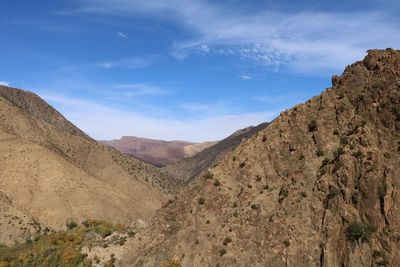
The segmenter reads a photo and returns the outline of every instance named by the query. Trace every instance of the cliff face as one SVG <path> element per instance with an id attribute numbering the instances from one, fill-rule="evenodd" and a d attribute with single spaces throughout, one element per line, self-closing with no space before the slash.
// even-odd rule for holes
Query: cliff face
<path id="1" fill-rule="evenodd" d="M 333 86 L 305 103 L 284 112 L 268 126 L 227 154 L 216 167 L 209 169 L 209 174 L 196 180 L 172 202 L 159 211 L 149 227 L 132 242 L 121 265 L 153 266 L 170 261 L 180 262 L 184 266 L 315 266 L 397 266 L 400 261 L 400 209 L 400 63 L 400 50 L 370 50 L 365 59 L 346 68 L 343 74 L 332 78 Z"/>

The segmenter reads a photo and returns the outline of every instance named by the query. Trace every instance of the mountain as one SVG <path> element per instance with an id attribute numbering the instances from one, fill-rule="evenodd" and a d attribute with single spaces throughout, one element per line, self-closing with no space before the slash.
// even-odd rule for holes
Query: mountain
<path id="1" fill-rule="evenodd" d="M 123 154 L 116 150 L 93 140 L 67 120 L 63 116 L 35 94 L 26 91 L 0 86 L 0 203 L 2 219 L 0 221 L 1 243 L 9 243 L 13 240 L 22 240 L 33 231 L 48 228 L 54 230 L 63 229 L 67 220 L 81 221 L 90 218 L 125 224 L 145 224 L 152 215 L 176 189 L 177 185 L 171 177 L 157 169 Z M 3 233 L 10 233 L 7 237 Z"/>
<path id="2" fill-rule="evenodd" d="M 102 143 L 115 148 L 122 152 L 132 156 L 135 158 L 152 165 L 160 167 L 170 164 L 174 164 L 183 159 L 194 155 L 215 143 L 215 142 L 194 143 L 182 141 L 165 141 L 134 137 L 135 136 L 123 136 L 122 138 L 109 141 L 99 141 Z"/>
<path id="3" fill-rule="evenodd" d="M 172 176 L 186 184 L 191 181 L 200 174 L 218 162 L 225 154 L 229 152 L 235 148 L 240 144 L 243 139 L 251 137 L 264 128 L 269 124 L 267 123 L 263 123 L 255 127 L 248 127 L 237 131 L 230 136 L 224 139 L 205 149 L 193 156 L 184 159 L 175 164 L 169 165 L 164 167 L 163 169 Z"/>
<path id="4" fill-rule="evenodd" d="M 159 266 L 162 262 L 168 266 L 374 266 L 397 266 L 400 261 L 400 240 L 399 236 L 400 202 L 400 85 L 400 50 L 369 50 L 365 59 L 346 68 L 343 74 L 332 78 L 333 86 L 317 96 L 284 112 L 270 124 L 226 154 L 206 176 L 197 178 L 175 199 L 159 210 L 147 228 L 136 236 L 126 249 L 120 266 Z"/>

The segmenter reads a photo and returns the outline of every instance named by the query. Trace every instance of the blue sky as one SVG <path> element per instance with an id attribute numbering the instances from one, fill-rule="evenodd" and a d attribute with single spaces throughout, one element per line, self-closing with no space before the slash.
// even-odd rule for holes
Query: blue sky
<path id="1" fill-rule="evenodd" d="M 2 14 L 0 21 L 0 83 L 33 91 L 43 97 L 80 128 L 96 139 L 112 139 L 127 135 L 169 140 L 177 139 L 199 141 L 220 139 L 241 128 L 271 120 L 282 111 L 319 93 L 330 86 L 330 76 L 340 74 L 346 65 L 363 58 L 368 48 L 400 48 L 400 5 L 398 1 L 346 1 L 308 0 L 268 1 L 134 0 L 37 0 L 1 0 L 0 7 Z"/>

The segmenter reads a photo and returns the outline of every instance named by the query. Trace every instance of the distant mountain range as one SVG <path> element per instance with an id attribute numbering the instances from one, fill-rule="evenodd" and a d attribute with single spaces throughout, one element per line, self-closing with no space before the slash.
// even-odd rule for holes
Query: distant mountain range
<path id="1" fill-rule="evenodd" d="M 176 163 L 185 158 L 193 156 L 203 150 L 217 143 L 216 141 L 197 143 L 182 141 L 168 141 L 148 139 L 131 136 L 125 136 L 121 138 L 109 141 L 99 141 L 102 143 L 115 148 L 122 152 L 142 161 L 155 166 L 160 167 L 167 165 Z"/>

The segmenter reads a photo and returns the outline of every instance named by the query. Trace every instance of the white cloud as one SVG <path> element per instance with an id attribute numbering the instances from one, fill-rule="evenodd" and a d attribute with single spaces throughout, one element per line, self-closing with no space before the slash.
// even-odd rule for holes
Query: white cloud
<path id="1" fill-rule="evenodd" d="M 268 68 L 277 69 L 283 65 L 288 66 L 294 70 L 309 72 L 331 69 L 341 69 L 346 65 L 362 57 L 367 49 L 376 48 L 396 47 L 400 46 L 400 31 L 398 17 L 388 14 L 382 9 L 376 8 L 372 11 L 357 12 L 352 10 L 325 12 L 326 11 L 305 10 L 296 12 L 280 10 L 270 11 L 266 10 L 250 13 L 244 13 L 230 7 L 213 2 L 207 2 L 192 0 L 150 0 L 86 0 L 87 6 L 80 11 L 130 16 L 139 13 L 158 16 L 162 14 L 166 18 L 177 20 L 185 27 L 192 31 L 195 38 L 175 41 L 170 54 L 179 59 L 185 59 L 205 44 L 207 53 L 211 52 L 237 56 Z"/>
<path id="2" fill-rule="evenodd" d="M 49 94 L 42 96 L 48 101 L 57 108 L 71 121 L 91 136 L 97 139 L 111 139 L 125 135 L 132 135 L 150 138 L 168 140 L 176 140 L 181 139 L 191 141 L 219 140 L 228 136 L 237 130 L 251 125 L 255 125 L 273 119 L 277 114 L 277 112 L 269 112 L 223 115 L 213 115 L 204 117 L 197 119 L 179 119 L 167 117 L 152 117 L 147 115 L 143 115 L 136 112 L 113 108 L 102 105 L 89 101 Z"/>
<path id="3" fill-rule="evenodd" d="M 8 86 L 11 84 L 9 82 L 5 81 L 0 81 L 0 85 L 4 86 Z"/>
<path id="4" fill-rule="evenodd" d="M 117 35 L 122 38 L 124 39 L 128 37 L 128 35 L 124 33 L 120 32 L 118 32 Z"/>
<path id="5" fill-rule="evenodd" d="M 253 78 L 251 76 L 247 75 L 240 75 L 239 77 L 244 80 L 250 80 Z"/>

